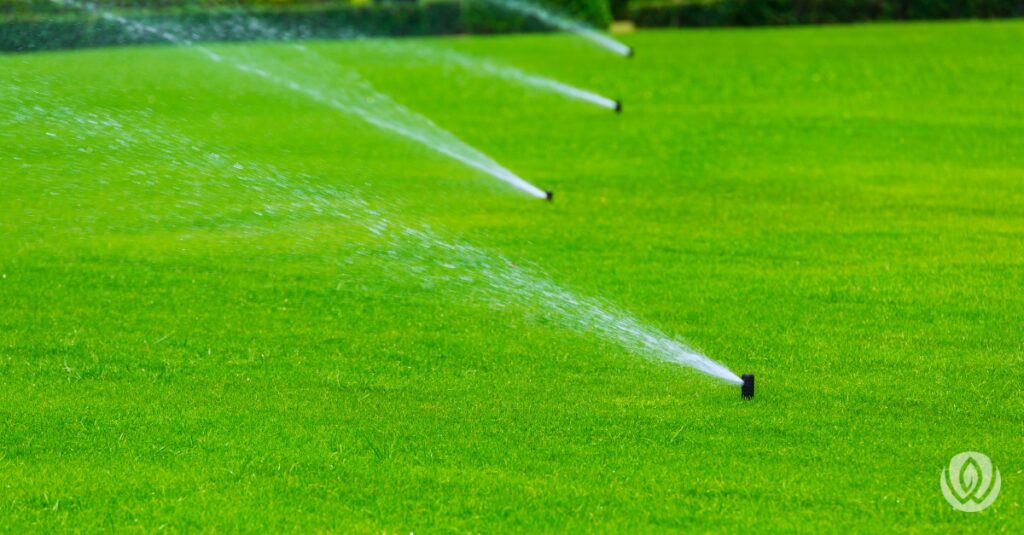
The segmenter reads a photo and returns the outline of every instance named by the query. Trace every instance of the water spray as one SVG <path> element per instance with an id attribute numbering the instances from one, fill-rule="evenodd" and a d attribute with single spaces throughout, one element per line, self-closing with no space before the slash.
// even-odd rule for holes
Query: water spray
<path id="1" fill-rule="evenodd" d="M 528 318 L 542 317 L 564 328 L 615 342 L 625 350 L 670 364 L 688 367 L 732 385 L 743 387 L 744 396 L 753 395 L 753 375 L 742 377 L 683 342 L 602 299 L 578 294 L 557 284 L 543 271 L 460 241 L 446 239 L 423 224 L 405 224 L 387 208 L 366 201 L 358 193 L 339 190 L 318 177 L 292 174 L 259 162 L 238 160 L 230 154 L 149 122 L 133 125 L 132 116 L 84 114 L 60 107 L 54 98 L 45 95 L 38 104 L 30 101 L 9 107 L 18 121 L 28 124 L 48 124 L 59 122 L 78 126 L 81 135 L 116 135 L 116 144 L 95 144 L 100 148 L 108 146 L 117 152 L 109 155 L 118 163 L 126 150 L 166 158 L 157 162 L 159 170 L 166 165 L 181 166 L 187 181 L 174 191 L 188 196 L 181 201 L 181 207 L 200 207 L 205 195 L 203 188 L 228 185 L 234 193 L 245 191 L 255 196 L 260 210 L 291 221 L 307 221 L 309 217 L 334 217 L 369 231 L 382 249 L 380 256 L 360 252 L 358 257 L 384 260 L 383 269 L 400 270 L 431 288 L 444 287 L 473 302 L 498 306 L 503 310 L 519 309 Z M 245 219 L 228 222 L 255 231 Z M 195 220 L 189 215 L 179 221 L 191 228 Z M 302 236 L 317 248 L 321 247 L 313 236 Z M 153 121 L 147 115 L 139 115 L 134 121 Z M 544 198 L 554 197 L 551 192 L 542 192 Z M 170 217 L 183 217 L 177 209 Z M 0 106 L 0 120 L 6 110 Z"/>
<path id="2" fill-rule="evenodd" d="M 371 41 L 374 47 L 402 57 L 415 56 L 426 61 L 439 62 L 445 65 L 453 65 L 472 73 L 489 75 L 536 89 L 554 93 L 575 100 L 614 110 L 616 101 L 589 90 L 584 89 L 541 75 L 527 72 L 516 67 L 477 57 L 445 48 L 418 43 L 412 46 L 388 40 L 380 40 L 351 28 L 347 28 L 337 33 L 338 37 L 358 41 Z M 242 15 L 238 25 L 265 38 L 277 41 L 287 41 L 302 38 L 302 34 L 282 31 L 268 27 L 256 19 Z M 305 46 L 295 45 L 307 53 L 311 53 Z"/>
<path id="3" fill-rule="evenodd" d="M 614 53 L 628 58 L 633 56 L 634 52 L 632 48 L 597 30 L 583 23 L 525 0 L 482 0 L 522 14 L 534 17 L 551 26 L 574 33 Z"/>
<path id="4" fill-rule="evenodd" d="M 555 93 L 574 100 L 581 101 L 618 112 L 619 101 L 601 95 L 592 91 L 580 88 L 543 76 L 526 72 L 514 67 L 499 64 L 489 60 L 480 59 L 450 50 L 421 46 L 416 47 L 403 47 L 396 51 L 405 55 L 414 54 L 429 60 L 438 59 L 461 67 L 472 72 L 480 72 L 537 89 Z"/>
<path id="5" fill-rule="evenodd" d="M 517 266 L 505 258 L 462 243 L 441 239 L 427 229 L 396 224 L 382 216 L 380 211 L 362 201 L 354 200 L 343 209 L 330 213 L 346 220 L 359 222 L 369 231 L 387 241 L 387 245 L 409 249 L 419 262 L 409 270 L 417 276 L 423 276 L 419 268 L 425 265 L 444 273 L 436 280 L 470 285 L 471 294 L 488 303 L 520 306 L 530 313 L 537 311 L 566 328 L 579 332 L 591 333 L 617 343 L 627 350 L 662 361 L 689 367 L 730 384 L 741 386 L 745 399 L 753 396 L 753 375 L 739 377 L 723 365 L 632 315 L 600 299 L 578 295 L 557 285 L 541 272 Z M 216 62 L 227 61 L 238 70 L 251 73 L 304 94 L 320 102 L 357 114 L 368 122 L 425 143 L 434 138 L 421 138 L 422 132 L 387 118 L 374 118 L 369 109 L 355 108 L 355 103 L 342 103 L 321 93 L 314 87 L 306 87 L 256 66 L 232 60 L 207 48 L 197 47 L 209 59 Z M 254 177 L 238 176 L 239 180 L 253 184 L 253 190 L 265 196 L 273 193 L 283 199 L 294 199 L 297 195 L 302 203 L 295 204 L 303 214 L 325 210 L 340 200 L 335 192 L 323 187 L 310 186 L 302 187 L 288 181 L 278 172 L 269 170 Z M 177 44 L 192 44 L 182 37 L 105 12 L 102 17 L 125 24 L 128 28 L 155 34 Z M 553 192 L 541 190 L 524 182 L 515 185 L 516 176 L 506 171 L 509 176 L 500 177 L 539 198 L 553 200 Z M 468 155 L 449 147 L 434 148 L 460 160 Z M 488 160 L 464 163 L 486 170 Z M 450 277 L 451 270 L 459 270 L 466 276 Z M 59 0 L 80 7 L 93 5 Z M 192 147 L 193 143 L 183 142 L 182 146 Z"/>
<path id="6" fill-rule="evenodd" d="M 431 149 L 500 180 L 537 198 L 546 198 L 546 193 L 424 116 L 413 112 L 377 90 L 367 81 L 353 72 L 346 72 L 350 85 L 342 95 L 335 91 L 327 93 L 315 84 L 298 82 L 298 73 L 290 70 L 291 78 L 278 73 L 288 68 L 280 64 L 276 72 L 257 64 L 244 62 L 216 52 L 208 47 L 197 45 L 191 36 L 118 15 L 96 4 L 82 0 L 50 0 L 57 4 L 95 13 L 102 18 L 119 24 L 130 31 L 153 35 L 175 45 L 191 47 L 212 62 L 225 64 L 239 71 L 255 76 L 339 111 L 357 116 L 373 126 L 419 143 Z M 253 25 L 259 25 L 254 19 Z"/>

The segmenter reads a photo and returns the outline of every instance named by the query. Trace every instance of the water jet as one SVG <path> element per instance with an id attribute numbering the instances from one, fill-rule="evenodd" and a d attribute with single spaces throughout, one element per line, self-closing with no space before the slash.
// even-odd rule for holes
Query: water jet
<path id="1" fill-rule="evenodd" d="M 415 142 L 477 170 L 485 173 L 535 197 L 544 198 L 545 192 L 433 122 L 428 118 L 405 107 L 379 91 L 354 71 L 334 71 L 336 76 L 342 77 L 348 84 L 324 87 L 316 75 L 303 74 L 285 62 L 279 62 L 272 68 L 268 63 L 270 58 L 264 58 L 260 61 L 245 61 L 235 53 L 221 54 L 208 47 L 197 44 L 194 36 L 179 28 L 164 28 L 143 18 L 136 19 L 125 17 L 87 0 L 50 0 L 56 4 L 92 13 L 105 20 L 116 23 L 127 30 L 149 35 L 178 46 L 190 47 L 212 62 L 224 64 L 236 70 L 259 78 L 341 112 L 353 115 L 375 127 Z M 257 30 L 261 29 L 260 23 L 253 18 L 247 25 Z M 272 31 L 261 30 L 267 38 L 274 36 Z"/>
<path id="2" fill-rule="evenodd" d="M 527 0 L 483 0 L 505 9 L 538 19 L 548 25 L 569 32 L 574 33 L 616 54 L 626 57 L 632 57 L 634 49 L 589 25 L 561 13 Z"/>

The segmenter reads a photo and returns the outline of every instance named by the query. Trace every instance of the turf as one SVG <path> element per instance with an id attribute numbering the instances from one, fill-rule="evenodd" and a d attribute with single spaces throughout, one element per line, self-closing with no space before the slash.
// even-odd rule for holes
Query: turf
<path id="1" fill-rule="evenodd" d="M 506 63 L 625 99 L 624 115 L 383 51 L 373 43 L 323 42 L 310 45 L 557 196 L 553 204 L 537 201 L 442 156 L 179 48 L 149 47 L 0 56 L 0 527 L 13 532 L 59 529 L 434 531 L 1022 531 L 1024 243 L 1024 23 L 1006 22 L 741 30 L 641 32 L 624 37 L 638 55 L 627 62 L 565 35 L 439 39 L 430 42 Z M 410 274 L 417 257 L 388 249 L 348 222 L 301 210 L 260 213 L 267 196 L 221 182 L 213 171 L 198 177 L 177 137 L 118 149 L 118 134 L 97 134 L 73 120 L 76 113 L 134 118 L 258 164 L 366 196 L 407 222 L 511 259 L 582 295 L 601 297 L 706 352 L 739 373 L 757 373 L 759 390 L 753 402 L 740 401 L 738 389 L 690 370 L 642 358 L 602 338 L 562 327 L 534 308 L 480 303 L 468 286 Z M 939 474 L 952 455 L 965 450 L 984 451 L 1002 471 L 1002 495 L 990 509 L 973 515 L 953 511 L 940 494 Z M 217 49 L 268 56 L 286 54 L 281 45 L 219 45 Z M 32 102 L 74 110 L 63 118 L 27 107 Z"/>

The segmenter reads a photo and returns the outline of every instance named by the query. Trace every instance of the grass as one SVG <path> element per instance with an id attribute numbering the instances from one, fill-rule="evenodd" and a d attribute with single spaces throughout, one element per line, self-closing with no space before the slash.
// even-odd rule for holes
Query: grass
<path id="1" fill-rule="evenodd" d="M 626 99 L 623 115 L 380 51 L 371 43 L 316 43 L 318 53 L 357 69 L 374 84 L 557 196 L 553 205 L 531 199 L 453 161 L 181 49 L 156 47 L 0 56 L 0 492 L 0 523 L 7 531 L 138 529 L 408 531 L 1021 531 L 1024 318 L 1024 85 L 1023 24 L 1009 22 L 636 33 L 627 38 L 639 56 L 622 61 L 565 35 L 439 39 L 442 44 Z M 536 306 L 496 307 L 473 299 L 472 285 L 412 276 L 417 252 L 382 244 L 350 223 L 297 208 L 257 215 L 268 204 L 287 208 L 289 195 L 254 192 L 224 179 L 230 168 L 188 166 L 197 156 L 177 146 L 185 137 L 227 153 L 233 161 L 273 165 L 291 177 L 364 194 L 405 221 L 532 266 L 581 295 L 599 296 L 699 348 L 736 371 L 758 374 L 758 398 L 744 403 L 735 388 L 687 369 L 643 359 L 604 339 L 553 324 Z M 985 452 L 1002 471 L 1002 495 L 990 509 L 974 515 L 954 512 L 941 496 L 938 475 L 951 456 L 966 449 Z M 75 115 L 120 117 L 163 133 L 117 149 L 119 134 L 74 123 Z M 277 45 L 223 45 L 216 48 L 267 57 L 287 53 Z M 29 111 L 29 103 L 72 109 L 71 115 Z"/>

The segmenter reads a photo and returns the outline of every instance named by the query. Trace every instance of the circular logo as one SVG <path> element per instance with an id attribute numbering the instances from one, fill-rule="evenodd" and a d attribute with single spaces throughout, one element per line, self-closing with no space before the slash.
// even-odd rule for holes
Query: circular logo
<path id="1" fill-rule="evenodd" d="M 940 483 L 943 495 L 954 509 L 965 512 L 978 512 L 987 508 L 995 501 L 999 494 L 1001 486 L 1001 478 L 998 468 L 994 468 L 988 456 L 977 452 L 970 451 L 960 453 L 951 458 L 949 466 L 942 471 Z"/>

